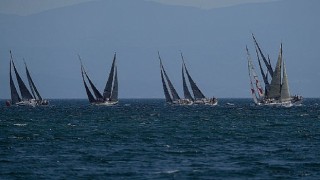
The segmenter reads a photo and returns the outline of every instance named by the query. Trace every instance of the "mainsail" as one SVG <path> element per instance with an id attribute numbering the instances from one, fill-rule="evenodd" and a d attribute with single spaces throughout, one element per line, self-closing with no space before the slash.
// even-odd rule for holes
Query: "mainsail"
<path id="1" fill-rule="evenodd" d="M 16 88 L 14 84 L 14 82 L 12 76 L 12 63 L 10 60 L 10 82 L 11 98 L 11 103 L 14 104 L 15 104 L 21 101 L 21 98 L 20 98 Z"/>
<path id="2" fill-rule="evenodd" d="M 185 69 L 186 74 L 187 74 L 188 79 L 190 83 L 190 85 L 194 95 L 194 99 L 204 99 L 205 97 L 204 95 L 198 87 L 194 81 L 191 77 L 189 73 L 185 64 L 184 59 L 183 60 L 183 65 Z"/>
<path id="3" fill-rule="evenodd" d="M 99 99 L 103 99 L 103 97 L 99 91 L 97 89 L 87 74 L 85 70 L 84 69 L 84 73 L 93 91 L 96 98 Z"/>
<path id="4" fill-rule="evenodd" d="M 170 91 L 172 96 L 172 100 L 175 101 L 179 100 L 180 98 L 178 94 L 170 80 L 163 66 L 161 58 L 159 52 L 158 55 L 160 61 L 160 65 L 163 72 L 166 80 L 168 84 L 169 88 Z"/>
<path id="5" fill-rule="evenodd" d="M 180 98 L 172 83 L 169 78 L 165 70 L 163 69 L 164 74 L 169 87 L 170 92 L 171 92 L 173 102 L 174 101 L 179 100 Z"/>
<path id="6" fill-rule="evenodd" d="M 281 83 L 282 65 L 282 46 L 281 44 L 280 52 L 278 58 L 278 59 L 275 70 L 273 74 L 270 86 L 269 98 L 272 98 L 277 99 L 281 97 Z"/>
<path id="7" fill-rule="evenodd" d="M 26 72 L 30 88 L 34 98 L 41 101 L 42 99 L 42 98 L 33 81 L 30 74 L 28 69 L 26 63 L 25 64 Z"/>
<path id="8" fill-rule="evenodd" d="M 283 59 L 283 76 L 281 88 L 281 101 L 287 101 L 291 99 L 289 88 L 288 81 L 287 72 L 286 74 L 286 69 L 285 64 Z"/>
<path id="9" fill-rule="evenodd" d="M 270 89 L 270 85 L 268 79 L 268 71 L 265 73 L 262 67 L 261 61 L 259 56 L 257 48 L 256 47 L 256 52 L 258 60 L 260 71 L 263 78 L 263 79 L 265 86 L 265 95 L 268 95 L 268 93 Z"/>
<path id="10" fill-rule="evenodd" d="M 168 90 L 164 77 L 162 67 L 160 67 L 161 73 L 161 78 L 163 87 L 166 100 L 166 102 L 167 102 L 171 103 L 172 101 L 171 97 Z"/>
<path id="11" fill-rule="evenodd" d="M 87 95 L 90 103 L 92 103 L 96 101 L 94 97 L 88 87 L 86 81 L 85 83 L 84 73 L 84 69 L 81 63 L 81 72 L 83 81 Z"/>
<path id="12" fill-rule="evenodd" d="M 251 88 L 251 93 L 256 104 L 258 102 L 257 98 L 256 89 L 258 90 L 258 93 L 259 97 L 263 97 L 264 94 L 257 75 L 254 68 L 250 54 L 248 48 L 246 47 L 247 54 L 248 66 L 249 75 Z M 256 88 L 254 88 L 253 82 L 255 82 L 255 86 Z"/>
<path id="13" fill-rule="evenodd" d="M 192 96 L 189 90 L 186 82 L 185 75 L 184 71 L 185 71 L 183 64 L 182 66 L 182 72 L 183 86 L 184 95 L 185 99 L 188 99 L 193 100 Z"/>
<path id="14" fill-rule="evenodd" d="M 91 88 L 93 91 L 96 98 L 97 99 L 93 98 L 94 99 L 96 100 L 94 101 L 101 101 L 103 100 L 103 96 L 101 94 L 97 89 L 89 77 L 83 66 L 82 61 L 80 55 L 78 55 L 79 61 L 80 59 L 81 66 L 81 70 L 83 78 L 84 84 L 85 82 L 85 86 L 86 90 L 88 88 L 90 94 L 89 95 L 87 91 L 87 93 L 89 100 L 89 102 L 91 97 L 89 99 L 89 96 L 93 96 L 92 95 L 92 94 L 87 85 L 85 81 L 84 76 L 85 75 L 91 87 Z"/>
<path id="15" fill-rule="evenodd" d="M 255 38 L 254 34 L 252 34 L 252 36 L 254 40 L 255 44 L 258 49 L 263 60 L 271 76 L 273 76 L 273 70 L 271 65 L 267 60 L 264 55 L 258 43 Z"/>
<path id="16" fill-rule="evenodd" d="M 117 71 L 117 67 L 115 67 L 115 74 L 113 88 L 110 100 L 113 101 L 118 101 L 118 82 Z"/>
<path id="17" fill-rule="evenodd" d="M 108 99 L 112 98 L 111 97 L 112 92 L 112 88 L 114 79 L 115 63 L 116 59 L 116 54 L 114 54 L 114 57 L 111 69 L 109 75 L 106 85 L 104 90 L 103 97 L 105 100 Z"/>
<path id="18" fill-rule="evenodd" d="M 19 88 L 21 93 L 22 99 L 23 100 L 27 100 L 34 99 L 34 98 L 31 94 L 27 88 L 25 84 L 21 78 L 18 72 L 17 71 L 17 70 L 13 61 L 13 58 L 10 50 L 11 58 L 11 60 L 15 73 Z"/>
<path id="19" fill-rule="evenodd" d="M 253 67 L 251 62 L 248 61 L 248 65 L 249 75 L 250 80 L 251 94 L 255 103 L 258 103 L 258 99 L 254 86 L 252 80 L 253 82 L 252 77 L 252 73 L 251 73 L 253 68 L 251 67 Z"/>

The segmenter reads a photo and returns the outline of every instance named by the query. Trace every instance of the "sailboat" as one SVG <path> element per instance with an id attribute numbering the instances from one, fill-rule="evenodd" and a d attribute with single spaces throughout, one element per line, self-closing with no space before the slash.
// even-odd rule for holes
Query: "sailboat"
<path id="1" fill-rule="evenodd" d="M 26 86 L 17 70 L 13 60 L 12 52 L 10 50 L 10 81 L 11 99 L 11 103 L 9 103 L 13 105 L 26 106 L 32 106 L 34 107 L 40 105 L 48 105 L 49 101 L 42 98 L 34 83 L 32 79 L 26 63 L 25 64 L 26 72 L 31 93 L 30 92 Z M 12 66 L 17 80 L 21 96 L 21 98 L 19 95 L 12 77 Z"/>
<path id="2" fill-rule="evenodd" d="M 181 52 L 182 64 L 182 71 L 183 87 L 184 95 L 186 100 L 191 101 L 195 104 L 202 104 L 209 105 L 213 105 L 213 106 L 218 104 L 218 100 L 215 98 L 206 98 L 194 81 L 189 73 L 184 60 L 183 54 Z M 194 97 L 193 98 L 188 88 L 186 81 L 185 74 L 186 74 L 190 84 Z"/>
<path id="3" fill-rule="evenodd" d="M 259 67 L 265 86 L 264 90 L 261 85 L 253 64 L 251 56 L 249 52 L 248 48 L 246 48 L 248 64 L 248 68 L 250 81 L 251 93 L 254 101 L 256 105 L 276 106 L 280 106 L 289 107 L 299 105 L 302 103 L 302 96 L 291 96 L 289 88 L 288 76 L 286 70 L 285 62 L 283 58 L 283 48 L 281 43 L 277 62 L 274 70 L 272 69 L 270 58 L 267 59 L 263 53 L 254 35 L 252 34 L 256 50 L 257 60 L 258 58 Z M 263 68 L 261 61 L 262 59 L 266 68 L 266 72 Z M 271 77 L 271 82 L 269 79 L 269 74 Z"/>
<path id="4" fill-rule="evenodd" d="M 116 54 L 115 52 L 111 68 L 109 75 L 103 94 L 99 92 L 99 91 L 89 77 L 83 66 L 80 56 L 78 56 L 81 63 L 81 70 L 82 78 L 85 88 L 88 99 L 91 104 L 98 105 L 107 105 L 105 106 L 112 105 L 116 105 L 118 102 L 118 80 L 117 73 L 116 58 Z M 86 81 L 87 78 L 87 82 L 88 81 L 93 92 L 93 95 Z"/>
<path id="5" fill-rule="evenodd" d="M 161 78 L 164 92 L 166 101 L 169 104 L 182 104 L 186 103 L 186 102 L 182 100 L 175 89 L 166 72 L 163 66 L 162 60 L 160 56 L 160 54 L 158 51 L 158 56 L 160 63 Z"/>

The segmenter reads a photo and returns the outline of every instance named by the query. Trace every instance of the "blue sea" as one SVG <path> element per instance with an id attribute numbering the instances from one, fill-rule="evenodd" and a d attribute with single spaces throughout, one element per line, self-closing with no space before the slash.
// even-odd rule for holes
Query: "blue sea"
<path id="1" fill-rule="evenodd" d="M 261 107 L 253 106 L 251 99 L 220 99 L 219 105 L 215 107 L 205 106 L 174 106 L 166 105 L 163 99 L 122 99 L 117 106 L 109 107 L 93 106 L 89 105 L 87 100 L 50 100 L 50 107 L 5 107 L 2 100 L 0 110 L 0 179 L 320 179 L 320 99 L 305 99 L 303 106 L 287 108 Z"/>

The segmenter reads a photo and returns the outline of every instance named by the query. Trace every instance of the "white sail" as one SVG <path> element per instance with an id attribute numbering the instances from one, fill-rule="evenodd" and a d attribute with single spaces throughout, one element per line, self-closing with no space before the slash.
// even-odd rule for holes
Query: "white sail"
<path id="1" fill-rule="evenodd" d="M 247 52 L 248 64 L 250 79 L 251 78 L 255 81 L 251 81 L 252 83 L 254 82 L 255 86 L 258 91 L 259 96 L 261 97 L 265 96 L 264 95 L 263 89 L 260 83 L 260 81 L 254 67 L 250 54 L 248 50 L 247 48 Z"/>
<path id="2" fill-rule="evenodd" d="M 284 60 L 283 63 L 283 76 L 281 90 L 281 100 L 282 102 L 287 101 L 289 101 L 291 99 L 290 94 L 288 82 L 288 78 L 287 75 Z"/>
<path id="3" fill-rule="evenodd" d="M 270 86 L 269 98 L 272 98 L 277 99 L 281 97 L 281 93 L 280 95 L 281 89 L 281 83 L 282 65 L 282 46 L 281 44 L 280 52 L 278 57 L 278 61 L 277 62 L 276 67 L 273 74 Z"/>
<path id="4" fill-rule="evenodd" d="M 252 82 L 252 77 L 249 71 L 250 82 L 251 92 L 251 93 L 253 100 L 257 105 L 258 101 L 258 100 L 256 92 L 254 86 Z M 250 63 L 248 63 L 248 67 L 250 67 Z"/>
<path id="5" fill-rule="evenodd" d="M 247 53 L 248 67 L 250 81 L 251 93 L 252 96 L 254 101 L 257 105 L 258 101 L 258 98 L 257 97 L 256 90 L 254 89 L 258 89 L 259 92 L 258 93 L 260 97 L 261 92 L 262 89 L 260 87 L 260 91 L 259 89 L 258 87 L 260 86 L 257 75 L 256 75 L 255 71 L 251 58 L 250 54 L 248 50 L 248 48 L 246 48 Z M 253 82 L 257 83 L 256 84 L 256 88 L 254 87 Z"/>

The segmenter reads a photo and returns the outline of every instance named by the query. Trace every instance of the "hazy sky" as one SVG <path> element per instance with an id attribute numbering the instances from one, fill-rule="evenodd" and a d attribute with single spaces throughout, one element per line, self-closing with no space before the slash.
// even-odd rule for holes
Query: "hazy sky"
<path id="1" fill-rule="evenodd" d="M 299 94 L 305 97 L 319 97 L 319 86 L 318 79 L 320 75 L 319 68 L 319 53 L 320 29 L 319 13 L 320 0 L 0 0 L 0 86 L 0 98 L 10 98 L 9 77 L 9 50 L 12 50 L 18 71 L 27 83 L 22 62 L 25 57 L 32 76 L 43 97 L 52 98 L 86 98 L 80 71 L 80 65 L 77 54 L 81 55 L 86 70 L 98 89 L 103 91 L 110 68 L 113 53 L 117 51 L 119 76 L 119 98 L 164 98 L 161 81 L 157 51 L 160 51 L 166 71 L 179 94 L 183 95 L 180 51 L 183 52 L 190 73 L 203 93 L 208 97 L 250 97 L 250 91 L 245 48 L 247 44 L 253 57 L 255 53 L 251 33 L 255 34 L 265 54 L 270 55 L 271 63 L 275 65 L 279 50 L 279 45 L 283 41 L 284 49 L 284 55 L 292 94 Z M 11 16 L 7 14 L 18 14 L 23 16 Z"/>
<path id="2" fill-rule="evenodd" d="M 209 9 L 223 7 L 237 5 L 247 3 L 260 3 L 274 1 L 278 1 L 276 0 L 146 0 L 149 1 L 153 1 L 167 4 L 174 5 L 179 5 L 196 7 L 200 8 Z"/>
<path id="3" fill-rule="evenodd" d="M 10 14 L 23 15 L 27 15 L 41 12 L 43 11 L 61 7 L 68 6 L 89 1 L 98 1 L 96 0 L 0 0 L 0 13 Z M 152 1 L 172 5 L 178 5 L 195 7 L 207 9 L 223 7 L 237 5 L 247 3 L 260 3 L 265 2 L 276 1 L 278 0 L 145 0 L 148 1 Z"/>

